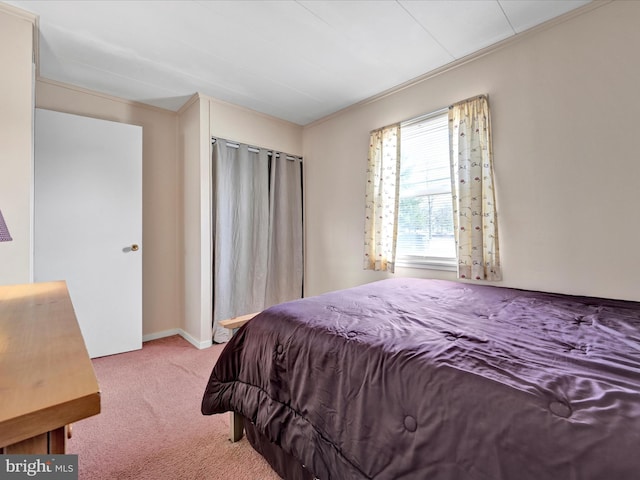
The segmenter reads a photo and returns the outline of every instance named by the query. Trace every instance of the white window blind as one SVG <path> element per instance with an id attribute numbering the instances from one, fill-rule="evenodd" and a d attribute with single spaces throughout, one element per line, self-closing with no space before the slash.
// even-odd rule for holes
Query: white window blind
<path id="1" fill-rule="evenodd" d="M 400 263 L 410 266 L 433 265 L 453 265 L 456 259 L 451 189 L 448 128 L 448 116 L 446 110 L 403 123 L 401 127 L 401 153 L 400 198 L 398 221 L 397 256 Z"/>

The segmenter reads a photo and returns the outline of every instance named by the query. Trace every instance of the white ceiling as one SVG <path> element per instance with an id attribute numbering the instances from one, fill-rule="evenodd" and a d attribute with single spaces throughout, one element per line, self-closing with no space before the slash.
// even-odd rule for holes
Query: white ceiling
<path id="1" fill-rule="evenodd" d="M 303 125 L 403 83 L 588 3 L 589 0 L 291 0 L 224 1 L 220 0 L 38 1 L 17 0 L 5 2 L 39 15 L 40 41 L 40 76 L 109 94 L 177 111 L 192 94 L 198 92 Z"/>

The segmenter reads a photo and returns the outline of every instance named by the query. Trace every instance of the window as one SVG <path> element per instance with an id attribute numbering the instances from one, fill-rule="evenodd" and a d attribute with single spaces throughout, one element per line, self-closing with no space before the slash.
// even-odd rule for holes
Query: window
<path id="1" fill-rule="evenodd" d="M 489 108 L 486 95 L 480 95 L 452 105 L 448 108 L 410 121 L 388 125 L 370 132 L 365 195 L 365 213 L 363 265 L 364 269 L 394 272 L 395 265 L 456 270 L 459 278 L 482 280 L 501 280 L 493 171 Z"/>
<path id="2" fill-rule="evenodd" d="M 437 268 L 455 268 L 456 262 L 450 171 L 448 119 L 447 109 L 401 123 L 401 164 L 400 171 L 397 252 L 397 264 L 403 266 Z"/>

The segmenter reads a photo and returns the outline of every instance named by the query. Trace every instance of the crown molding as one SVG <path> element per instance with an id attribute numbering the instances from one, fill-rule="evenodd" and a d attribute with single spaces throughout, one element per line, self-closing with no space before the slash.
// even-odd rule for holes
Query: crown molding
<path id="1" fill-rule="evenodd" d="M 74 91 L 85 94 L 124 104 L 162 113 L 176 115 L 177 112 L 159 107 L 136 101 L 130 100 L 81 87 L 75 85 L 62 82 L 43 77 L 36 77 L 36 83 L 48 84 L 56 87 Z"/>

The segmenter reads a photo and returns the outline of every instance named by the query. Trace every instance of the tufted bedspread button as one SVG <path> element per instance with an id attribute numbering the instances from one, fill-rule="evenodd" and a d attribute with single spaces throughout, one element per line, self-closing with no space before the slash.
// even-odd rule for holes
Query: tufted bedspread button
<path id="1" fill-rule="evenodd" d="M 282 344 L 278 344 L 276 348 L 276 352 L 279 354 L 282 354 L 284 350 L 284 348 Z"/>
<path id="2" fill-rule="evenodd" d="M 549 410 L 555 415 L 563 418 L 567 418 L 571 416 L 572 412 L 570 406 L 565 403 L 561 401 L 552 401 L 549 405 Z"/>
<path id="3" fill-rule="evenodd" d="M 404 419 L 404 426 L 408 432 L 415 432 L 417 428 L 417 422 L 415 418 L 410 415 L 406 415 Z"/>

